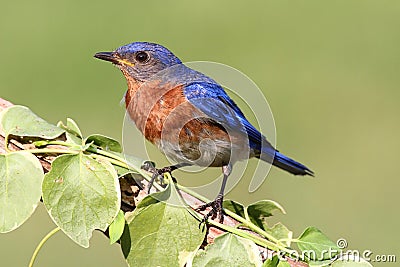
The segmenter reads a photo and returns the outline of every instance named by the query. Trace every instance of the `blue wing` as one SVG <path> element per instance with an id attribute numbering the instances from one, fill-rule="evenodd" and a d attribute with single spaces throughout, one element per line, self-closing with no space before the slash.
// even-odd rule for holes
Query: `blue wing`
<path id="1" fill-rule="evenodd" d="M 194 82 L 184 86 L 184 94 L 191 104 L 204 113 L 216 122 L 230 130 L 237 131 L 241 131 L 247 135 L 249 139 L 249 145 L 256 153 L 256 157 L 257 157 L 289 172 L 296 175 L 313 175 L 312 171 L 302 164 L 278 152 L 254 126 L 247 120 L 242 112 L 234 102 L 226 93 L 222 87 L 216 83 L 208 82 Z"/>
<path id="2" fill-rule="evenodd" d="M 208 116 L 213 120 L 230 130 L 237 131 L 242 131 L 248 135 L 250 147 L 261 151 L 262 144 L 272 148 L 272 146 L 268 143 L 263 135 L 247 120 L 242 112 L 232 99 L 231 99 L 220 85 L 216 83 L 206 82 L 194 82 L 184 86 L 184 94 L 189 101 L 197 108 Z"/>

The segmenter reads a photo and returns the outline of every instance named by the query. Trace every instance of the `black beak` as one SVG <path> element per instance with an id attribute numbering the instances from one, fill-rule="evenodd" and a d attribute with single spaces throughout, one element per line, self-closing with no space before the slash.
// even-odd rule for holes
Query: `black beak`
<path id="1" fill-rule="evenodd" d="M 94 57 L 99 59 L 111 62 L 115 64 L 119 64 L 120 62 L 120 60 L 118 56 L 113 52 L 99 52 L 95 54 Z"/>

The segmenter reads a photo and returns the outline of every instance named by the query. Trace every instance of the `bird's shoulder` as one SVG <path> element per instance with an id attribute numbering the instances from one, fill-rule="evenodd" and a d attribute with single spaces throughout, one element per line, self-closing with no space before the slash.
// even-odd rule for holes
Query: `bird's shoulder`
<path id="1" fill-rule="evenodd" d="M 223 105 L 227 108 L 232 109 L 236 115 L 245 118 L 244 114 L 236 104 L 229 96 L 223 88 L 222 86 L 212 80 L 206 81 L 200 81 L 192 82 L 188 84 L 183 87 L 183 91 L 186 98 L 190 101 L 195 102 L 200 101 L 200 99 L 208 99 L 211 104 L 217 104 L 216 108 L 217 106 Z M 220 101 L 220 104 L 216 103 Z"/>
<path id="2" fill-rule="evenodd" d="M 199 109 L 212 119 L 226 127 L 232 129 L 247 132 L 248 136 L 254 145 L 260 144 L 265 137 L 248 121 L 243 113 L 233 100 L 228 95 L 222 87 L 218 83 L 202 82 L 194 82 L 187 85 L 183 88 L 186 97 L 195 107 Z"/>

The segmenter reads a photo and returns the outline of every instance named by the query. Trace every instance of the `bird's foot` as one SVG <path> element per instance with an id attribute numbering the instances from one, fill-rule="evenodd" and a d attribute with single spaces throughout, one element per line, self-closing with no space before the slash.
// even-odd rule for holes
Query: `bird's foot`
<path id="1" fill-rule="evenodd" d="M 205 204 L 195 209 L 197 211 L 203 211 L 209 207 L 211 207 L 211 209 L 203 218 L 201 222 L 201 223 L 205 223 L 209 218 L 214 219 L 218 217 L 220 223 L 223 223 L 224 219 L 223 200 L 223 195 L 221 194 L 219 194 L 215 200 L 211 202 Z"/>
<path id="2" fill-rule="evenodd" d="M 154 183 L 156 178 L 159 177 L 161 186 L 165 187 L 164 180 L 164 175 L 165 173 L 169 173 L 171 176 L 174 182 L 175 182 L 175 180 L 172 176 L 172 170 L 173 172 L 176 168 L 176 166 L 169 166 L 162 168 L 159 169 L 155 168 L 155 166 L 154 162 L 149 161 L 145 161 L 143 165 L 141 167 L 142 169 L 147 171 L 153 173 L 153 174 L 150 181 L 149 180 L 148 189 L 148 194 L 150 194 L 150 191 Z"/>

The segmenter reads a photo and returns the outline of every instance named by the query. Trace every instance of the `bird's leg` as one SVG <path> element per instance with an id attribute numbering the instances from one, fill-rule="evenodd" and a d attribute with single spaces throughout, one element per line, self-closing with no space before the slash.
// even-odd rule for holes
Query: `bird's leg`
<path id="1" fill-rule="evenodd" d="M 222 185 L 218 194 L 214 201 L 205 204 L 197 208 L 196 211 L 204 211 L 206 208 L 211 207 L 211 209 L 204 217 L 202 221 L 203 222 L 207 222 L 208 218 L 215 219 L 218 215 L 219 222 L 223 224 L 224 217 L 223 204 L 224 192 L 227 181 L 228 178 L 231 172 L 232 168 L 231 164 L 222 167 L 223 177 Z"/>
<path id="2" fill-rule="evenodd" d="M 173 178 L 171 173 L 175 170 L 184 167 L 192 165 L 188 163 L 181 163 L 165 167 L 158 169 L 154 167 L 154 163 L 149 161 L 147 161 L 142 165 L 142 169 L 153 173 L 148 185 L 148 194 L 150 194 L 150 190 L 152 187 L 157 176 L 160 176 L 161 180 L 161 183 L 163 183 L 163 175 L 166 173 L 170 173 L 175 183 L 175 179 Z"/>

